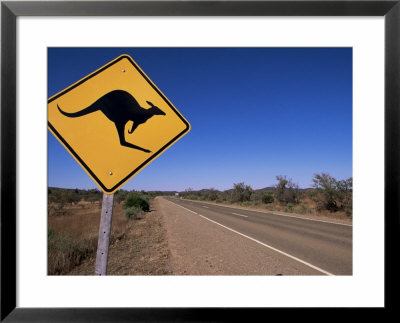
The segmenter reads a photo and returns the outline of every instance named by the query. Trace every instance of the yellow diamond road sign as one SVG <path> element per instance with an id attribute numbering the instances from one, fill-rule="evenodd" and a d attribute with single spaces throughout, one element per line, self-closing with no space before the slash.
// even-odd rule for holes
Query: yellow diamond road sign
<path id="1" fill-rule="evenodd" d="M 48 99 L 48 128 L 106 194 L 112 194 L 120 187 L 190 130 L 190 125 L 187 121 L 133 60 L 129 55 L 122 55 L 69 87 Z"/>

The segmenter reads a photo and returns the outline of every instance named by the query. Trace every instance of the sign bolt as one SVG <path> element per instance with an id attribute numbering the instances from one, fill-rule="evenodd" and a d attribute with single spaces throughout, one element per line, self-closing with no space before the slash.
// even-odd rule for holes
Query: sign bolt
<path id="1" fill-rule="evenodd" d="M 109 174 L 110 175 L 114 174 L 110 171 Z"/>

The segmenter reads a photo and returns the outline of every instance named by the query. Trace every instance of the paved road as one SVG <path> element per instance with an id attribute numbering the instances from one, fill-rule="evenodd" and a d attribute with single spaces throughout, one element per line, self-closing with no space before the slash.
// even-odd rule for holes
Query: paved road
<path id="1" fill-rule="evenodd" d="M 313 269 L 323 274 L 340 275 L 352 275 L 352 226 L 315 220 L 310 220 L 270 213 L 259 212 L 247 209 L 235 208 L 195 201 L 182 200 L 168 197 L 167 200 L 184 208 L 189 212 L 211 222 L 215 225 L 247 238 L 256 244 L 264 246 Z"/>

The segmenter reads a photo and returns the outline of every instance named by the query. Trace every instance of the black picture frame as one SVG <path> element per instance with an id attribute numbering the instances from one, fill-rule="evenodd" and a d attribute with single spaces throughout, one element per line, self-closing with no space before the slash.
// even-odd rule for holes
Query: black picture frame
<path id="1" fill-rule="evenodd" d="M 396 310 L 396 295 L 399 280 L 395 261 L 398 253 L 400 224 L 399 217 L 400 196 L 399 191 L 399 118 L 400 98 L 399 94 L 400 84 L 400 0 L 387 0 L 371 1 L 367 0 L 345 1 L 320 0 L 308 1 L 284 1 L 262 0 L 260 1 L 25 1 L 1 1 L 1 8 L 1 286 L 1 322 L 85 322 L 89 321 L 106 322 L 151 321 L 155 322 L 208 321 L 238 321 L 243 314 L 250 320 L 254 320 L 262 309 L 194 308 L 59 308 L 16 308 L 16 273 L 16 161 L 16 53 L 16 19 L 20 16 L 382 16 L 385 20 L 385 172 L 384 178 L 385 191 L 385 308 L 376 308 L 380 316 L 382 311 Z M 336 315 L 331 311 L 330 318 Z"/>

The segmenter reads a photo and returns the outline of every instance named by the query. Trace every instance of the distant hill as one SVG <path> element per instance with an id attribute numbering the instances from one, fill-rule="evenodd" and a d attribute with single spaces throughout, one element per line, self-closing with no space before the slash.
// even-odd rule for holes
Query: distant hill
<path id="1" fill-rule="evenodd" d="M 275 191 L 275 187 L 266 187 L 261 189 L 257 189 L 254 191 L 259 192 L 271 192 Z"/>

